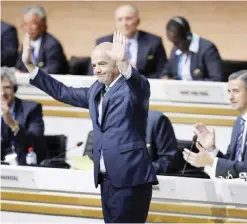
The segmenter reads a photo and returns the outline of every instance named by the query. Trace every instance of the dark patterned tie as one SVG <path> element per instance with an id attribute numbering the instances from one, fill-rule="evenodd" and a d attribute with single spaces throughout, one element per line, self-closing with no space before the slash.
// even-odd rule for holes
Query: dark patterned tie
<path id="1" fill-rule="evenodd" d="M 240 155 L 241 155 L 242 143 L 244 131 L 244 127 L 245 121 L 243 118 L 241 118 L 240 123 L 240 127 L 237 139 L 237 144 L 236 149 L 235 160 L 238 160 Z"/>

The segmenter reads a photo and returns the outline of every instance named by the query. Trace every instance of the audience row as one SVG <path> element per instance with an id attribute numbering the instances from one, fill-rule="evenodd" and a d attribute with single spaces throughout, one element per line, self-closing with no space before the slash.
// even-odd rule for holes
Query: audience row
<path id="1" fill-rule="evenodd" d="M 137 8 L 131 5 L 122 5 L 115 10 L 115 15 L 116 29 L 120 30 L 128 39 L 127 43 L 126 56 L 133 66 L 138 69 L 141 74 L 149 78 L 154 78 L 188 80 L 196 80 L 223 81 L 223 73 L 221 56 L 215 44 L 193 32 L 188 21 L 184 18 L 180 16 L 176 16 L 170 19 L 166 26 L 166 34 L 169 40 L 174 45 L 169 58 L 163 45 L 161 37 L 155 35 L 138 29 L 140 22 L 139 14 Z M 51 74 L 67 74 L 70 70 L 62 46 L 57 39 L 48 32 L 47 27 L 47 17 L 44 8 L 37 6 L 29 6 L 24 9 L 22 28 L 24 32 L 29 32 L 31 37 L 32 53 L 32 61 L 39 67 Z M 14 66 L 22 72 L 27 72 L 21 60 L 21 52 L 18 53 L 18 41 L 16 28 L 2 21 L 1 24 L 1 57 L 2 59 L 1 66 Z M 103 42 L 113 42 L 113 34 L 96 39 L 97 45 Z M 93 69 L 90 63 L 88 70 L 88 75 L 93 75 Z"/>

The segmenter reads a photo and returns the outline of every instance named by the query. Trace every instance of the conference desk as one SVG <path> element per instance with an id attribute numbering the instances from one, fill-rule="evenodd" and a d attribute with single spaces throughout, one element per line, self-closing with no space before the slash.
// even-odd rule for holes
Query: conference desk
<path id="1" fill-rule="evenodd" d="M 1 165 L 1 207 L 2 211 L 29 213 L 52 215 L 54 216 L 59 215 L 67 217 L 78 217 L 97 218 L 102 219 L 102 213 L 99 189 L 95 189 L 93 181 L 93 170 L 70 170 L 50 168 L 20 167 L 7 166 Z M 247 184 L 244 180 L 206 179 L 165 176 L 159 176 L 159 185 L 153 186 L 153 195 L 148 218 L 148 222 L 156 223 L 160 222 L 193 223 L 200 223 L 204 222 L 217 223 L 247 223 Z"/>

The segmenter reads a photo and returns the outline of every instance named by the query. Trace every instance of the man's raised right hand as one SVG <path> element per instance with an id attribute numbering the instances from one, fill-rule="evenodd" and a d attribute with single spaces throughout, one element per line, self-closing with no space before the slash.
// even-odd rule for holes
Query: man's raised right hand
<path id="1" fill-rule="evenodd" d="M 27 32 L 24 36 L 23 41 L 23 47 L 22 60 L 25 66 L 30 73 L 34 70 L 36 66 L 32 63 L 31 58 L 31 41 L 30 36 Z"/>

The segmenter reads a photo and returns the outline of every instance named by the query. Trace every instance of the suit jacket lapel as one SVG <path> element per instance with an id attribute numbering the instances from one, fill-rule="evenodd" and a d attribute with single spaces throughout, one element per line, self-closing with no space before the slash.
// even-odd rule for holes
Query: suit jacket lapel
<path id="1" fill-rule="evenodd" d="M 232 139 L 232 143 L 231 141 L 232 146 L 231 155 L 231 159 L 234 159 L 236 148 L 238 135 L 240 127 L 240 117 L 238 117 L 236 123 L 233 128 Z"/>
<path id="2" fill-rule="evenodd" d="M 196 69 L 197 65 L 197 58 L 196 53 L 192 52 L 191 53 L 191 62 L 190 69 L 192 77 L 194 76 L 194 70 Z"/>
<path id="3" fill-rule="evenodd" d="M 245 138 L 244 152 L 242 153 L 244 153 L 243 156 L 242 161 L 247 161 L 247 132 Z"/>
<path id="4" fill-rule="evenodd" d="M 44 67 L 44 64 L 41 65 L 43 66 L 38 66 L 39 63 L 41 63 L 39 62 L 44 63 L 43 58 L 44 50 L 45 50 L 44 48 L 46 39 L 46 35 L 45 33 L 42 37 L 42 39 L 40 45 L 39 52 L 37 60 L 37 66 L 40 67 Z"/>
<path id="5" fill-rule="evenodd" d="M 123 83 L 125 79 L 123 76 L 121 77 L 120 77 L 118 81 L 113 85 L 105 95 L 103 99 L 102 106 L 102 118 L 101 127 L 104 121 L 105 112 L 109 101 L 109 99 L 114 93 L 116 91 L 120 88 Z"/>
<path id="6" fill-rule="evenodd" d="M 21 126 L 24 126 L 25 123 L 23 115 L 23 111 L 21 103 L 21 100 L 19 98 L 15 97 L 15 106 L 14 110 L 15 114 L 15 118 Z"/>
<path id="7" fill-rule="evenodd" d="M 93 99 L 93 109 L 94 111 L 92 112 L 92 116 L 94 116 L 93 120 L 97 121 L 96 122 L 97 127 L 100 128 L 98 121 L 99 112 L 98 109 L 99 104 L 100 100 L 100 94 L 103 88 L 104 88 L 104 84 L 101 83 L 99 81 L 94 92 Z"/>
<path id="8" fill-rule="evenodd" d="M 137 59 L 136 66 L 138 71 L 141 67 L 141 69 L 145 67 L 145 64 L 147 56 L 147 47 L 146 47 L 147 45 L 145 37 L 141 31 L 139 31 L 138 36 L 138 46 L 137 55 Z"/>

